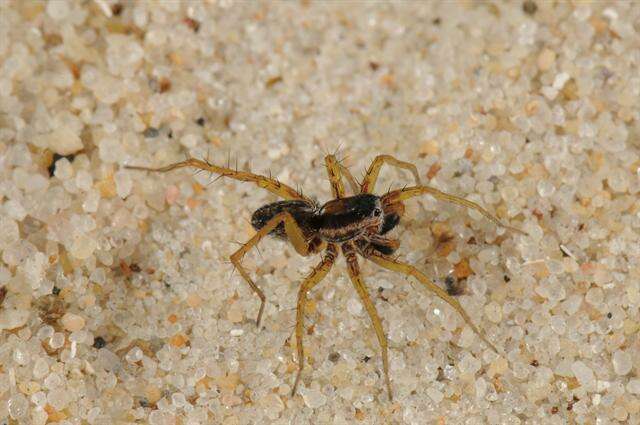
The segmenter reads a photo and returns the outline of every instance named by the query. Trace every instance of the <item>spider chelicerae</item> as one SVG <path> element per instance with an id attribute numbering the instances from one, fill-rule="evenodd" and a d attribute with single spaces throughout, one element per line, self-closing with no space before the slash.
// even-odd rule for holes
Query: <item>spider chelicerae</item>
<path id="1" fill-rule="evenodd" d="M 398 249 L 400 242 L 387 236 L 388 232 L 398 225 L 404 212 L 404 201 L 423 194 L 428 194 L 439 200 L 453 203 L 475 210 L 497 225 L 522 233 L 519 229 L 505 225 L 478 204 L 422 184 L 417 169 L 413 164 L 399 160 L 389 155 L 378 155 L 368 168 L 362 182 L 357 182 L 346 167 L 341 164 L 334 155 L 326 155 L 325 162 L 333 198 L 320 206 L 302 193 L 272 178 L 212 164 L 208 161 L 191 158 L 159 168 L 136 166 L 124 166 L 129 169 L 157 172 L 167 172 L 178 168 L 191 167 L 240 181 L 251 182 L 283 199 L 260 207 L 253 213 L 251 222 L 256 231 L 253 237 L 230 256 L 230 260 L 261 301 L 256 321 L 259 327 L 266 300 L 265 295 L 241 264 L 242 257 L 266 236 L 270 235 L 289 241 L 300 255 L 305 256 L 322 252 L 322 259 L 302 282 L 298 291 L 295 330 L 297 346 L 298 368 L 291 394 L 295 395 L 304 367 L 303 333 L 307 293 L 322 281 L 334 264 L 340 252 L 345 256 L 349 277 L 372 322 L 381 350 L 382 362 L 389 399 L 393 400 L 389 375 L 388 344 L 381 321 L 362 278 L 358 261 L 358 255 L 377 264 L 383 268 L 413 277 L 423 286 L 456 310 L 479 337 L 497 353 L 497 349 L 473 323 L 459 302 L 434 283 L 422 272 L 415 267 L 390 256 Z M 413 173 L 416 185 L 390 191 L 380 197 L 372 193 L 381 168 L 384 163 Z M 354 194 L 347 197 L 342 177 L 346 179 Z"/>

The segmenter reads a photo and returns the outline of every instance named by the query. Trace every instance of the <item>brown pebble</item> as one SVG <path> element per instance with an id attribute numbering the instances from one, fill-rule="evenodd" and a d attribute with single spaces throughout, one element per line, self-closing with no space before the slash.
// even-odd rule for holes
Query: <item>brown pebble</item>
<path id="1" fill-rule="evenodd" d="M 395 86 L 395 79 L 393 75 L 394 74 L 385 74 L 380 78 L 380 82 L 381 84 L 386 86 L 392 88 Z"/>
<path id="2" fill-rule="evenodd" d="M 160 93 L 164 93 L 171 89 L 172 83 L 171 85 L 171 81 L 165 78 L 162 78 L 159 84 L 159 91 Z"/>
<path id="3" fill-rule="evenodd" d="M 119 16 L 122 12 L 124 8 L 124 6 L 120 3 L 116 3 L 111 6 L 111 10 L 114 16 Z"/>
<path id="4" fill-rule="evenodd" d="M 94 185 L 100 192 L 102 198 L 112 198 L 117 195 L 114 178 L 112 174 L 111 174 Z"/>
<path id="5" fill-rule="evenodd" d="M 436 253 L 437 251 L 438 256 L 443 257 L 443 258 L 448 256 L 455 248 L 455 243 L 452 241 L 448 241 L 444 242 L 439 242 L 437 246 Z"/>
<path id="6" fill-rule="evenodd" d="M 539 70 L 543 72 L 548 70 L 554 65 L 556 57 L 556 53 L 548 48 L 542 50 L 537 59 L 537 65 Z"/>
<path id="7" fill-rule="evenodd" d="M 131 276 L 132 274 L 132 272 L 128 264 L 123 260 L 121 260 L 120 263 L 120 269 L 123 275 L 127 278 Z"/>
<path id="8" fill-rule="evenodd" d="M 182 334 L 177 334 L 175 335 L 169 339 L 169 342 L 172 346 L 177 347 L 182 347 L 186 345 L 189 341 L 188 337 Z"/>
<path id="9" fill-rule="evenodd" d="M 151 385 L 150 385 L 145 388 L 144 394 L 145 392 L 145 397 L 149 403 L 150 404 L 154 404 L 158 401 L 159 401 L 162 396 L 162 392 L 158 387 Z"/>
<path id="10" fill-rule="evenodd" d="M 469 264 L 468 259 L 464 259 L 457 263 L 454 267 L 454 276 L 458 279 L 464 279 L 473 274 L 473 272 Z"/>
<path id="11" fill-rule="evenodd" d="M 278 83 L 282 82 L 283 80 L 282 76 L 277 76 L 271 78 L 266 81 L 265 86 L 266 88 L 270 88 Z"/>
<path id="12" fill-rule="evenodd" d="M 189 197 L 186 201 L 186 205 L 190 210 L 194 210 L 195 209 L 200 205 L 200 201 L 196 199 Z"/>
<path id="13" fill-rule="evenodd" d="M 440 170 L 441 169 L 441 165 L 439 163 L 436 163 L 432 164 L 427 173 L 427 178 L 430 180 L 434 178 Z"/>
<path id="14" fill-rule="evenodd" d="M 201 23 L 191 18 L 185 18 L 183 21 L 184 23 L 196 33 L 199 31 Z"/>
<path id="15" fill-rule="evenodd" d="M 523 12 L 529 15 L 533 15 L 537 12 L 538 8 L 537 4 L 533 1 L 531 0 L 527 0 L 523 2 L 522 6 Z"/>
<path id="16" fill-rule="evenodd" d="M 67 416 L 63 411 L 59 411 L 49 404 L 46 404 L 44 408 L 44 409 L 47 414 L 47 422 L 59 422 L 64 420 L 68 417 Z"/>

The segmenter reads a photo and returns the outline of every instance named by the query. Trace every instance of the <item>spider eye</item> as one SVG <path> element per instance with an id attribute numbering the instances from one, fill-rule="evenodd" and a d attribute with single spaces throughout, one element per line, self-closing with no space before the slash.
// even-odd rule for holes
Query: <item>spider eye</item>
<path id="1" fill-rule="evenodd" d="M 382 210 L 378 208 L 375 208 L 373 212 L 373 215 L 376 217 L 380 216 L 382 212 Z"/>

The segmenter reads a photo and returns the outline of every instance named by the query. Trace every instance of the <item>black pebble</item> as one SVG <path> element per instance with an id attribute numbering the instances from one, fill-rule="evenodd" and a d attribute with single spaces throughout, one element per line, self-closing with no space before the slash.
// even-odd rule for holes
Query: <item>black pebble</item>
<path id="1" fill-rule="evenodd" d="M 105 345 L 106 347 L 106 341 L 101 337 L 99 336 L 94 339 L 93 347 L 99 349 L 104 347 Z"/>
<path id="2" fill-rule="evenodd" d="M 148 127 L 148 128 L 144 130 L 143 134 L 145 138 L 154 138 L 158 136 L 159 134 L 159 130 L 153 127 Z"/>
<path id="3" fill-rule="evenodd" d="M 56 166 L 56 162 L 61 159 L 63 158 L 67 158 L 72 163 L 75 157 L 75 155 L 74 154 L 66 155 L 62 155 L 55 153 L 54 152 L 53 159 L 51 165 L 47 168 L 49 173 L 49 177 L 53 177 L 55 172 Z"/>

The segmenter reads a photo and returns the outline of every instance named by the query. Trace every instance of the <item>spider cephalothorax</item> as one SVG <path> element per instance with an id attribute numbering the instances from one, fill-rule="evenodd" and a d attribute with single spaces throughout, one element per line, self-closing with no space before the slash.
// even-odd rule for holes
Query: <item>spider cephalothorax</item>
<path id="1" fill-rule="evenodd" d="M 416 278 L 423 286 L 453 307 L 481 339 L 496 352 L 495 348 L 472 322 L 458 301 L 437 285 L 415 267 L 390 257 L 399 247 L 399 241 L 388 237 L 388 233 L 398 225 L 404 212 L 403 201 L 422 194 L 429 194 L 439 199 L 474 209 L 498 225 L 506 227 L 488 212 L 475 203 L 421 184 L 416 167 L 412 164 L 398 160 L 388 155 L 380 155 L 374 159 L 361 183 L 356 182 L 348 170 L 331 155 L 327 155 L 325 162 L 334 199 L 318 207 L 314 201 L 288 186 L 272 178 L 214 165 L 205 160 L 189 159 L 160 168 L 126 166 L 131 169 L 164 172 L 177 168 L 192 167 L 241 181 L 252 182 L 285 200 L 266 204 L 253 213 L 251 222 L 256 231 L 255 235 L 231 256 L 231 261 L 251 288 L 262 300 L 256 321 L 259 326 L 265 303 L 265 296 L 241 264 L 242 257 L 263 238 L 269 234 L 289 241 L 298 253 L 305 256 L 323 251 L 324 255 L 321 261 L 301 284 L 298 294 L 295 334 L 297 342 L 298 370 L 292 390 L 294 395 L 304 366 L 303 345 L 304 313 L 308 291 L 318 284 L 330 270 L 340 251 L 345 256 L 349 276 L 371 320 L 381 349 L 384 374 L 389 396 L 391 400 L 388 358 L 388 345 L 379 316 L 362 279 L 357 258 L 358 254 L 384 268 Z M 384 163 L 410 171 L 416 180 L 416 185 L 391 191 L 381 196 L 372 194 L 380 169 Z M 353 196 L 346 196 L 342 176 L 346 178 L 353 192 Z"/>

